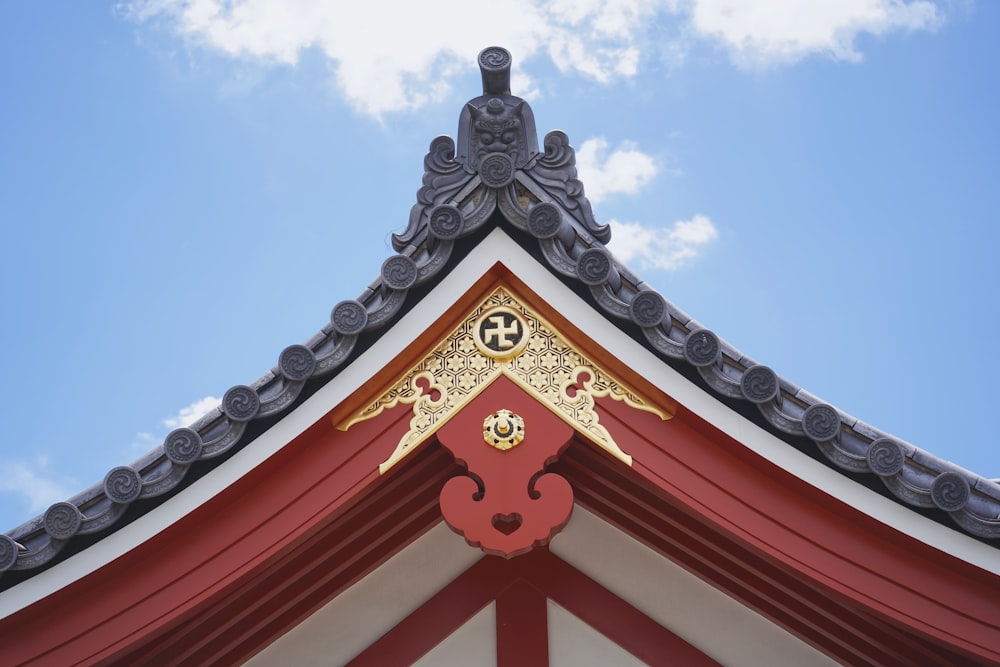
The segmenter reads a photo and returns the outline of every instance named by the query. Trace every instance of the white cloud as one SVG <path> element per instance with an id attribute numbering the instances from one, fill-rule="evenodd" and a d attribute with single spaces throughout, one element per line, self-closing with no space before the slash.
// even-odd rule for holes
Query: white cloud
<path id="1" fill-rule="evenodd" d="M 935 5 L 925 0 L 811 0 L 805 3 L 801 0 L 695 0 L 692 9 L 692 25 L 697 32 L 720 40 L 731 49 L 738 61 L 755 64 L 770 64 L 796 61 L 816 52 L 838 60 L 859 61 L 862 55 L 854 48 L 855 38 L 862 33 L 881 35 L 894 30 L 927 30 L 936 28 L 942 20 Z"/>
<path id="2" fill-rule="evenodd" d="M 74 493 L 80 490 L 75 480 L 58 474 L 50 470 L 49 461 L 46 457 L 38 457 L 31 462 L 19 461 L 0 461 L 0 492 L 10 494 L 16 497 L 16 502 L 24 507 L 26 512 L 36 514 L 41 512 L 54 503 L 65 500 Z"/>
<path id="3" fill-rule="evenodd" d="M 189 426 L 207 414 L 220 405 L 222 399 L 212 396 L 207 396 L 183 408 L 175 415 L 163 420 L 163 424 L 169 429 L 173 429 Z"/>
<path id="4" fill-rule="evenodd" d="M 883 34 L 897 30 L 928 30 L 942 22 L 938 7 L 928 0 L 620 0 L 510 0 L 502 6 L 458 0 L 353 3 L 347 8 L 339 0 L 128 0 L 118 5 L 121 13 L 135 22 L 165 24 L 188 42 L 262 65 L 295 66 L 304 50 L 317 48 L 331 64 L 336 83 L 352 106 L 377 118 L 389 112 L 418 109 L 449 94 L 454 77 L 474 67 L 474 55 L 486 45 L 501 44 L 515 53 L 515 71 L 534 56 L 545 53 L 561 71 L 575 71 L 602 83 L 637 76 L 645 52 L 668 54 L 670 62 L 681 63 L 690 44 L 700 38 L 721 41 L 741 63 L 791 63 L 815 52 L 851 62 L 861 58 L 853 43 L 860 33 Z M 665 44 L 663 27 L 676 28 L 674 41 Z"/>
<path id="5" fill-rule="evenodd" d="M 173 416 L 163 419 L 162 424 L 166 429 L 171 430 L 182 427 L 188 427 L 220 405 L 222 399 L 212 396 L 207 396 L 181 409 Z M 163 442 L 166 433 L 157 428 L 157 432 L 138 432 L 131 443 L 130 452 L 134 457 L 150 452 Z"/>
<path id="6" fill-rule="evenodd" d="M 612 152 L 608 152 L 609 143 L 603 138 L 598 137 L 584 141 L 576 153 L 578 174 L 585 187 L 586 195 L 593 204 L 615 194 L 634 194 L 651 181 L 658 171 L 657 165 L 652 157 L 640 151 L 633 142 L 623 142 Z"/>
<path id="7" fill-rule="evenodd" d="M 552 6 L 530 0 L 511 0 L 501 7 L 487 4 L 470 4 L 462 0 L 429 0 L 391 3 L 379 2 L 352 3 L 349 9 L 336 0 L 134 0 L 118 5 L 122 14 L 140 23 L 162 20 L 187 41 L 222 52 L 234 58 L 247 59 L 266 64 L 295 65 L 304 49 L 318 48 L 333 65 L 335 80 L 349 102 L 361 111 L 376 116 L 393 111 L 417 109 L 448 94 L 454 76 L 475 67 L 474 56 L 486 45 L 501 44 L 516 54 L 515 68 L 538 52 L 546 51 L 561 69 L 575 70 L 602 82 L 636 73 L 639 53 L 632 40 L 644 21 L 654 13 L 663 0 L 631 0 L 623 4 L 609 0 Z"/>
<path id="8" fill-rule="evenodd" d="M 18 460 L 0 461 L 0 493 L 10 496 L 2 502 L 18 504 L 28 514 L 39 514 L 55 502 L 66 500 L 83 488 L 77 479 L 52 471 L 49 458 L 39 455 L 30 461 Z M 163 420 L 163 425 L 168 429 L 189 426 L 218 406 L 222 399 L 209 395 L 183 408 L 175 415 Z M 144 432 L 137 434 L 130 448 L 133 454 L 147 452 L 159 445 L 163 438 L 152 433 Z"/>
<path id="9" fill-rule="evenodd" d="M 649 16 L 663 9 L 676 9 L 676 2 L 664 2 L 657 0 L 552 0 L 545 5 L 549 14 L 554 20 L 572 27 L 590 27 L 595 34 L 630 39 L 634 30 Z"/>
<path id="10" fill-rule="evenodd" d="M 708 217 L 699 214 L 688 220 L 677 221 L 671 227 L 661 228 L 648 227 L 636 222 L 622 222 L 610 220 L 612 238 L 608 246 L 618 259 L 627 264 L 635 262 L 643 269 L 676 270 L 697 256 L 705 246 L 718 238 L 718 231 Z"/>

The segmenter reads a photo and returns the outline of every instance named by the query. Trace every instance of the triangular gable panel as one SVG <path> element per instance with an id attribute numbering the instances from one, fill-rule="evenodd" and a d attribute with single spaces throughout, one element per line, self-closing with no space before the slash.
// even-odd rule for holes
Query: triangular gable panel
<path id="1" fill-rule="evenodd" d="M 253 385 L 230 389 L 218 412 L 193 429 L 180 429 L 144 461 L 110 472 L 103 489 L 53 507 L 38 521 L 0 538 L 0 563 L 18 582 L 0 594 L 0 641 L 11 664 L 232 664 L 313 655 L 311 628 L 321 618 L 351 636 L 334 662 L 404 664 L 464 649 L 494 621 L 497 664 L 531 664 L 570 658 L 544 627 L 578 634 L 576 649 L 593 639 L 563 612 L 638 659 L 653 664 L 672 654 L 685 663 L 989 664 L 1000 660 L 1000 569 L 993 540 L 1000 489 L 851 421 L 737 354 L 646 287 L 603 248 L 609 231 L 593 221 L 565 135 L 551 132 L 539 154 L 530 108 L 508 93 L 488 51 L 481 59 L 486 93 L 463 110 L 458 141 L 435 140 L 411 220 L 377 282 L 356 300 L 337 304 L 329 326 L 307 344 L 285 349 L 276 370 Z M 493 123 L 527 133 L 506 152 L 478 152 L 475 128 Z M 726 622 L 727 632 L 702 632 L 713 622 Z M 859 483 L 859 475 L 875 473 L 880 485 Z M 365 617 L 373 620 L 363 632 L 348 629 Z M 439 562 L 420 560 L 441 547 Z M 379 600 L 379 586 L 399 592 Z"/>
<path id="2" fill-rule="evenodd" d="M 471 664 L 488 666 L 496 663 L 496 614 L 495 605 L 490 604 L 455 632 L 414 663 L 414 667 L 434 667 L 442 665 L 450 665 Z"/>
<path id="3" fill-rule="evenodd" d="M 549 664 L 556 667 L 615 665 L 622 667 L 641 667 L 645 664 L 628 652 L 558 605 L 549 600 L 548 604 L 549 650 Z"/>
<path id="4" fill-rule="evenodd" d="M 418 609 L 423 604 L 483 557 L 478 551 L 470 549 L 441 522 L 396 554 L 384 564 L 316 611 L 265 648 L 247 663 L 256 667 L 272 665 L 345 664 Z M 487 638 L 495 657 L 495 632 L 490 632 Z M 464 627 L 472 621 L 463 618 L 455 625 Z M 474 619 L 485 610 L 472 611 Z"/>

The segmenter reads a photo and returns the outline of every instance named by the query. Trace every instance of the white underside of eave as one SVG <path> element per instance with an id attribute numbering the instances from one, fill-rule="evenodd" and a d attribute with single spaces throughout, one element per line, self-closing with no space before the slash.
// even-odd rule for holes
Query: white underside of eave
<path id="1" fill-rule="evenodd" d="M 481 552 L 468 546 L 462 537 L 454 533 L 442 522 L 278 639 L 247 663 L 256 667 L 274 667 L 344 664 L 356 656 L 481 558 Z M 495 632 L 487 621 L 493 612 L 491 604 L 475 626 L 486 624 L 491 645 L 487 655 L 495 656 Z M 449 643 L 465 646 L 464 638 Z M 475 635 L 481 640 L 484 633 L 477 631 Z M 490 664 L 476 661 L 463 664 Z"/>
<path id="2" fill-rule="evenodd" d="M 549 545 L 552 552 L 721 664 L 751 667 L 831 665 L 837 664 L 815 649 L 577 505 L 568 526 Z M 253 667 L 331 665 L 345 664 L 425 602 L 482 556 L 442 523 L 277 640 L 247 663 Z M 641 661 L 551 600 L 548 605 L 550 665 L 641 665 Z M 425 655 L 419 664 L 495 664 L 496 648 L 495 609 L 491 603 Z"/>
<path id="3" fill-rule="evenodd" d="M 551 552 L 605 587 L 659 624 L 722 664 L 753 667 L 833 665 L 837 663 L 780 627 L 584 509 L 576 505 L 570 524 L 550 543 Z"/>
<path id="4" fill-rule="evenodd" d="M 265 433 L 226 462 L 139 519 L 61 563 L 0 594 L 0 619 L 84 576 L 144 542 L 201 505 L 259 465 L 325 415 L 412 343 L 412 332 L 426 330 L 498 260 L 544 300 L 553 305 L 589 337 L 686 408 L 778 466 L 874 518 L 929 545 L 998 575 L 1000 566 L 995 549 L 930 520 L 870 490 L 801 453 L 732 410 L 669 367 L 646 348 L 633 341 L 559 281 L 499 228 L 486 237 L 437 287 L 349 367 Z"/>

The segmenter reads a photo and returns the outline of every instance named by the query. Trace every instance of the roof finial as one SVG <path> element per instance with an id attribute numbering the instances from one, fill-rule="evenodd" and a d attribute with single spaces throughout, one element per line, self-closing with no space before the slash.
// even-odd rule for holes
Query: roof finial
<path id="1" fill-rule="evenodd" d="M 510 95 L 510 71 L 512 59 L 510 52 L 501 47 L 495 46 L 487 48 L 480 52 L 478 59 L 482 77 L 484 95 Z"/>

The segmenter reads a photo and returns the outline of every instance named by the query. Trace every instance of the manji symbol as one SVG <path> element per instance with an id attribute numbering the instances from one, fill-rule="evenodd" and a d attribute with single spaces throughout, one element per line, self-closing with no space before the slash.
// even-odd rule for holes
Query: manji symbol
<path id="1" fill-rule="evenodd" d="M 477 347 L 485 356 L 500 359 L 512 357 L 522 352 L 527 342 L 527 327 L 520 314 L 510 308 L 503 306 L 498 306 L 490 310 L 481 317 L 474 328 L 474 336 Z"/>
<path id="2" fill-rule="evenodd" d="M 503 315 L 496 315 L 488 318 L 488 322 L 492 324 L 492 328 L 483 328 L 483 334 L 484 342 L 488 347 L 495 348 L 501 350 L 506 350 L 513 347 L 520 338 L 521 334 L 521 328 L 518 322 L 512 319 L 508 322 L 508 318 Z M 508 339 L 508 336 L 515 336 L 514 340 Z"/>

